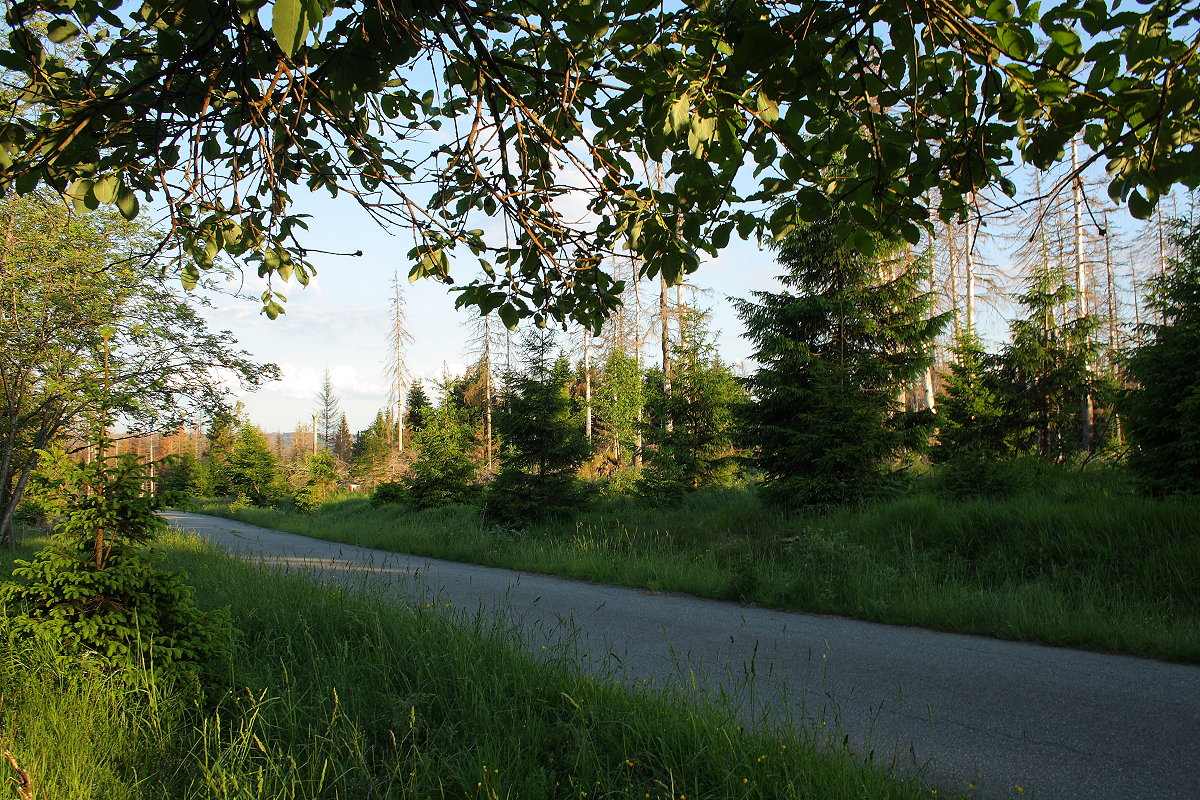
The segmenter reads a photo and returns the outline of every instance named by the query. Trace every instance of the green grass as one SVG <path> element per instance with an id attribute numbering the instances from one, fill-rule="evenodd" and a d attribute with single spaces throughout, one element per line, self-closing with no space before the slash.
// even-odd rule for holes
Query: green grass
<path id="1" fill-rule="evenodd" d="M 28 647 L 0 636 L 0 747 L 11 750 L 45 796 L 56 800 L 172 798 L 402 798 L 673 798 L 928 798 L 929 790 L 857 763 L 834 744 L 800 730 L 745 731 L 729 709 L 690 706 L 665 690 L 629 689 L 579 674 L 569 648 L 538 660 L 514 647 L 514 634 L 479 620 L 463 625 L 441 612 L 261 570 L 215 553 L 193 539 L 172 535 L 163 540 L 169 561 L 192 574 L 202 606 L 230 606 L 236 630 L 231 655 L 214 690 L 161 686 L 142 670 L 107 676 L 57 656 L 51 643 Z"/>
<path id="2" fill-rule="evenodd" d="M 458 506 L 413 513 L 395 505 L 374 509 L 364 497 L 342 497 L 310 515 L 272 509 L 245 508 L 231 513 L 223 503 L 207 501 L 198 509 L 276 529 L 370 547 L 795 610 L 835 614 L 878 621 L 1200 663 L 1200 501 L 1153 500 L 1132 495 L 1118 470 L 1086 470 L 1036 470 L 1027 488 L 1006 499 L 945 500 L 922 485 L 900 498 L 823 514 L 783 514 L 762 507 L 750 490 L 734 489 L 699 491 L 673 507 L 652 508 L 630 499 L 605 500 L 575 520 L 514 530 L 489 525 L 475 508 Z"/>

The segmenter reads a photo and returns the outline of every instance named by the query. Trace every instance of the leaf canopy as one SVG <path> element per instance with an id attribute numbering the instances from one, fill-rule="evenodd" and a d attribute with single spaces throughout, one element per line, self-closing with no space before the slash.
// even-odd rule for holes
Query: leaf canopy
<path id="1" fill-rule="evenodd" d="M 224 256 L 246 263 L 273 283 L 312 274 L 293 201 L 310 190 L 348 196 L 383 223 L 415 234 L 411 274 L 457 283 L 460 304 L 493 307 L 508 326 L 522 318 L 576 320 L 595 326 L 616 304 L 620 286 L 602 267 L 605 254 L 625 249 L 640 257 L 644 273 L 677 281 L 736 234 L 774 240 L 840 206 L 845 239 L 866 244 L 874 234 L 916 241 L 933 212 L 945 220 L 966 214 L 966 197 L 992 185 L 1014 192 L 1004 172 L 1020 160 L 1046 169 L 1080 135 L 1109 173 L 1109 193 L 1144 217 L 1172 186 L 1198 183 L 1197 6 L 1168 0 L 1117 10 L 1101 0 L 1040 4 L 982 0 L 858 3 L 770 0 L 730 0 L 663 4 L 646 0 L 509 0 L 367 4 L 354 0 L 146 0 L 140 6 L 103 0 L 27 0 L 7 5 L 8 46 L 1 50 L 0 192 L 25 194 L 45 185 L 69 194 L 81 210 L 114 203 L 129 218 L 147 201 L 168 206 L 183 260 L 204 271 Z M 270 315 L 282 313 L 281 296 L 269 287 L 262 300 Z M 478 258 L 480 271 L 464 281 L 462 262 Z"/>

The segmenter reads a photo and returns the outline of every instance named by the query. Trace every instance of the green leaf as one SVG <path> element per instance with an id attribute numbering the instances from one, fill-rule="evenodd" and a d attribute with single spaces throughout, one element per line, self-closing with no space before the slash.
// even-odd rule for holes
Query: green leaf
<path id="1" fill-rule="evenodd" d="M 96 182 L 93 188 L 93 191 L 98 201 L 103 204 L 110 205 L 116 202 L 121 186 L 120 176 L 116 175 L 109 175 Z"/>
<path id="2" fill-rule="evenodd" d="M 55 19 L 50 22 L 47 26 L 47 36 L 53 43 L 63 43 L 75 38 L 79 34 L 80 30 L 75 24 L 67 20 Z"/>
<path id="3" fill-rule="evenodd" d="M 1130 193 L 1128 199 L 1129 209 L 1131 214 L 1136 218 L 1144 220 L 1149 219 L 1152 215 L 1154 210 L 1155 204 L 1143 196 L 1141 192 L 1136 189 Z"/>
<path id="4" fill-rule="evenodd" d="M 271 30 L 282 51 L 290 58 L 294 53 L 298 45 L 302 43 L 308 32 L 308 21 L 302 0 L 276 0 L 273 5 Z"/>
<path id="5" fill-rule="evenodd" d="M 508 330 L 514 330 L 517 326 L 520 316 L 516 308 L 509 304 L 508 302 L 498 308 L 497 312 L 501 320 Z"/>
<path id="6" fill-rule="evenodd" d="M 66 191 L 66 196 L 71 199 L 74 210 L 78 213 L 85 213 L 90 210 L 87 204 L 89 198 L 92 194 L 93 182 L 87 179 L 80 178 L 74 181 Z"/>
<path id="7" fill-rule="evenodd" d="M 705 142 L 711 141 L 714 135 L 716 127 L 716 119 L 712 118 L 694 117 L 691 123 L 691 129 L 698 141 Z"/>
<path id="8" fill-rule="evenodd" d="M 184 289 L 188 291 L 194 290 L 200 278 L 200 271 L 194 263 L 188 263 L 183 269 L 181 275 L 181 282 Z"/>
<path id="9" fill-rule="evenodd" d="M 689 98 L 685 93 L 672 104 L 669 114 L 669 128 L 671 132 L 678 134 L 686 130 L 690 123 L 690 116 L 691 106 Z"/>
<path id="10" fill-rule="evenodd" d="M 138 214 L 140 209 L 140 205 L 135 192 L 128 188 L 122 188 L 118 193 L 116 200 L 116 204 L 119 211 L 126 220 L 133 220 Z"/>

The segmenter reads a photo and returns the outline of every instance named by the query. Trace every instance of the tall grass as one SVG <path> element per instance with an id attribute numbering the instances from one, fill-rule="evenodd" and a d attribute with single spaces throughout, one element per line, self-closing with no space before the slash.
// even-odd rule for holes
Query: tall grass
<path id="1" fill-rule="evenodd" d="M 513 647 L 513 633 L 479 619 L 464 625 L 432 607 L 418 607 L 261 570 L 220 556 L 191 539 L 174 536 L 165 541 L 171 564 L 188 569 L 204 606 L 230 606 L 237 633 L 224 684 L 216 690 L 161 686 L 143 669 L 107 676 L 59 658 L 50 642 L 24 648 L 0 637 L 0 672 L 3 716 L 0 746 L 11 749 L 47 798 L 255 798 L 656 798 L 927 798 L 929 790 L 862 766 L 829 742 L 798 731 L 745 731 L 729 709 L 691 706 L 669 692 L 645 688 L 635 691 L 579 674 L 568 650 L 536 659 Z"/>
<path id="2" fill-rule="evenodd" d="M 630 499 L 605 500 L 574 520 L 512 530 L 488 524 L 478 510 L 463 505 L 412 513 L 397 505 L 374 508 L 362 497 L 343 498 L 310 515 L 252 507 L 231 513 L 221 503 L 207 502 L 200 509 L 285 531 L 366 546 L 781 608 L 844 615 L 872 620 L 1200 663 L 1200 503 L 1194 500 L 1152 500 L 1132 495 L 1116 470 L 1038 470 L 1026 488 L 1005 499 L 949 500 L 922 486 L 903 497 L 821 514 L 786 514 L 763 508 L 750 490 L 726 489 L 699 492 L 668 508 L 651 507 Z"/>

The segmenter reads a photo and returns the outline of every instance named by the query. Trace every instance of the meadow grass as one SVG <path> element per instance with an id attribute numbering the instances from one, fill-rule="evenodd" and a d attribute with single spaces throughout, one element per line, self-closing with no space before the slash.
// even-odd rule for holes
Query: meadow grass
<path id="1" fill-rule="evenodd" d="M 581 674 L 569 649 L 537 659 L 515 646 L 515 633 L 480 619 L 464 624 L 437 608 L 390 600 L 378 592 L 357 592 L 253 567 L 216 553 L 193 539 L 173 533 L 162 540 L 168 564 L 191 574 L 201 606 L 230 608 L 234 627 L 231 654 L 210 687 L 162 686 L 142 668 L 107 674 L 58 656 L 51 642 L 28 645 L 0 635 L 0 747 L 11 750 L 33 777 L 41 797 L 58 800 L 192 798 L 401 798 L 646 798 L 680 800 L 695 798 L 893 798 L 908 800 L 929 796 L 929 789 L 858 763 L 835 743 L 800 730 L 745 729 L 729 708 L 692 705 L 666 689 L 628 688 Z"/>
<path id="2" fill-rule="evenodd" d="M 1038 468 L 1025 487 L 1007 498 L 948 499 L 922 483 L 899 497 L 822 513 L 784 513 L 763 507 L 750 489 L 714 489 L 697 492 L 668 507 L 652 507 L 628 497 L 601 501 L 574 519 L 514 529 L 489 524 L 478 509 L 462 505 L 416 512 L 395 504 L 374 509 L 364 496 L 342 496 L 310 515 L 279 509 L 244 508 L 231 512 L 223 502 L 205 500 L 198 509 L 285 531 L 364 546 L 786 609 L 834 614 L 884 622 L 1200 663 L 1200 501 L 1183 499 L 1155 500 L 1134 495 L 1116 469 L 1067 470 Z"/>

